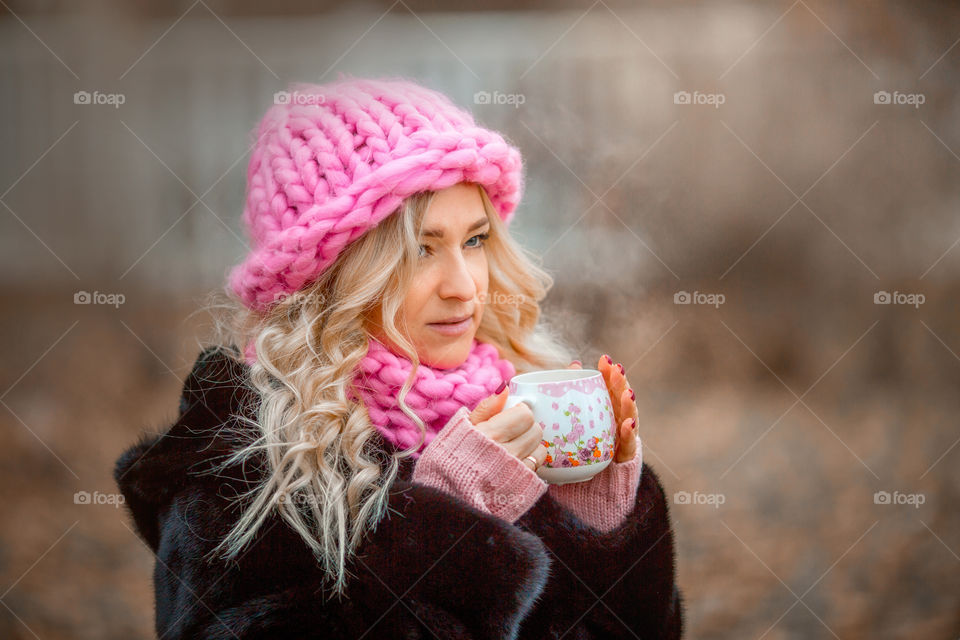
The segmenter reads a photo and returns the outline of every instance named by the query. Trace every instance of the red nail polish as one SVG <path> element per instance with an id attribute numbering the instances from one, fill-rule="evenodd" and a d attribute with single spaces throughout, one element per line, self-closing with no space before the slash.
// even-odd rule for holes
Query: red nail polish
<path id="1" fill-rule="evenodd" d="M 613 362 L 609 355 L 606 355 L 604 356 L 608 363 L 612 365 L 613 363 Z"/>
<path id="2" fill-rule="evenodd" d="M 633 390 L 631 388 L 630 392 L 631 400 L 634 401 L 635 401 L 635 394 Z"/>
<path id="3" fill-rule="evenodd" d="M 507 384 L 504 380 L 497 388 L 494 394 L 497 395 L 499 394 L 506 388 Z"/>
<path id="4" fill-rule="evenodd" d="M 619 363 L 617 363 L 617 365 L 619 368 L 621 374 L 624 375 L 625 373 L 623 366 Z"/>
<path id="5" fill-rule="evenodd" d="M 632 430 L 635 428 L 636 424 L 636 420 L 631 418 L 630 423 L 630 430 Z"/>

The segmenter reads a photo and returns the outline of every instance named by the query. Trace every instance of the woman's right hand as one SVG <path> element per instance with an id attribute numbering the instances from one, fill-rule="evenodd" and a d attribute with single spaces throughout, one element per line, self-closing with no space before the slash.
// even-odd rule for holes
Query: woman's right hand
<path id="1" fill-rule="evenodd" d="M 509 396 L 509 389 L 505 387 L 499 394 L 494 394 L 483 399 L 471 413 L 469 418 L 474 427 L 499 444 L 533 470 L 544 463 L 548 454 L 547 448 L 542 444 L 543 432 L 542 428 L 535 420 L 532 412 L 528 405 L 522 402 L 505 410 L 503 408 Z M 531 456 L 537 460 L 536 466 L 526 456 Z"/>

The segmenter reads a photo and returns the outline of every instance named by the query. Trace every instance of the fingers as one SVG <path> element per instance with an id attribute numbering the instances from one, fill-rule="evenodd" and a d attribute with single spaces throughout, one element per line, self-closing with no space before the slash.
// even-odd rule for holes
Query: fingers
<path id="1" fill-rule="evenodd" d="M 532 411 L 526 403 L 520 403 L 494 415 L 484 422 L 476 425 L 478 429 L 487 434 L 490 438 L 499 443 L 504 444 L 514 440 L 524 434 L 534 426 L 535 421 Z"/>
<path id="2" fill-rule="evenodd" d="M 624 418 L 621 412 L 621 403 L 616 388 L 615 377 L 615 373 L 618 369 L 608 355 L 602 355 L 598 363 L 598 368 L 602 373 L 608 392 L 611 408 L 614 414 L 615 424 L 620 424 Z"/>
<path id="3" fill-rule="evenodd" d="M 539 443 L 534 451 L 523 456 L 523 461 L 531 470 L 535 471 L 545 463 L 548 452 L 547 448 Z M 536 461 L 536 465 L 532 462 L 528 456 L 532 456 Z"/>
<path id="4" fill-rule="evenodd" d="M 606 353 L 599 359 L 598 368 L 602 373 L 607 386 L 614 415 L 614 421 L 618 426 L 615 434 L 614 451 L 614 460 L 618 462 L 625 462 L 634 459 L 636 451 L 637 426 L 639 419 L 635 393 L 630 386 L 626 378 L 622 364 L 614 362 Z"/>
<path id="5" fill-rule="evenodd" d="M 506 402 L 509 393 L 504 389 L 498 394 L 493 394 L 482 399 L 470 414 L 469 419 L 475 425 L 479 424 L 488 420 L 501 412 Z"/>
<path id="6" fill-rule="evenodd" d="M 620 425 L 619 429 L 617 446 L 615 447 L 614 462 L 627 462 L 631 460 L 635 457 L 637 448 L 636 427 L 636 422 L 634 418 L 629 418 Z"/>
<path id="7" fill-rule="evenodd" d="M 543 433 L 542 427 L 538 424 L 534 424 L 523 433 L 512 440 L 501 443 L 508 451 L 517 457 L 522 459 L 528 455 L 532 455 L 541 444 Z"/>
<path id="8" fill-rule="evenodd" d="M 635 395 L 626 378 L 622 364 L 613 362 L 607 354 L 600 358 L 598 367 L 603 374 L 608 390 L 614 415 L 617 423 L 621 423 L 629 417 L 638 418 L 635 401 Z"/>
<path id="9" fill-rule="evenodd" d="M 621 416 L 625 419 L 633 418 L 635 420 L 639 419 L 637 406 L 635 400 L 635 395 L 632 389 L 626 388 L 621 393 L 620 400 Z"/>
<path id="10" fill-rule="evenodd" d="M 622 406 L 622 399 L 624 392 L 627 388 L 627 384 L 623 367 L 619 362 L 610 368 L 611 379 L 614 396 L 616 398 L 618 407 Z M 621 419 L 626 418 L 628 414 L 624 413 L 621 413 Z"/>
<path id="11" fill-rule="evenodd" d="M 548 454 L 547 448 L 541 444 L 543 435 L 543 428 L 535 420 L 529 407 L 522 402 L 491 417 L 487 420 L 474 425 L 476 429 L 484 433 L 490 438 L 505 448 L 509 453 L 522 461 L 533 470 L 538 466 L 544 463 Z M 536 466 L 526 456 L 532 456 L 538 461 Z"/>

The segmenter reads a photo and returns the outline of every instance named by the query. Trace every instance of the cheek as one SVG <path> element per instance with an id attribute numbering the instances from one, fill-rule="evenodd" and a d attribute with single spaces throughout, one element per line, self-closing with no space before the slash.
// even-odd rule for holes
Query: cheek
<path id="1" fill-rule="evenodd" d="M 409 290 L 405 296 L 403 304 L 401 306 L 401 315 L 405 318 L 412 321 L 416 319 L 425 308 L 427 302 L 430 298 L 435 288 L 435 282 L 434 275 L 426 270 L 415 276 L 413 281 Z"/>
<path id="2" fill-rule="evenodd" d="M 474 262 L 471 271 L 473 279 L 476 284 L 478 291 L 483 292 L 487 291 L 489 279 L 489 272 L 488 261 L 485 253 L 482 252 Z"/>

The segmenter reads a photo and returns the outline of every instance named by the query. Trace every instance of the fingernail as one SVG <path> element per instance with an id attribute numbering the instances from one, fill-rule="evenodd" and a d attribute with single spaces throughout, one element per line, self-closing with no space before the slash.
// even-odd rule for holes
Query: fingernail
<path id="1" fill-rule="evenodd" d="M 635 394 L 633 390 L 631 388 L 630 392 L 631 400 L 634 401 L 635 401 Z"/>
<path id="2" fill-rule="evenodd" d="M 495 392 L 494 393 L 495 395 L 499 395 L 506 387 L 507 385 L 506 381 L 503 381 L 497 388 Z"/>
<path id="3" fill-rule="evenodd" d="M 606 355 L 604 356 L 608 363 L 609 364 L 613 364 L 613 362 L 610 356 L 608 355 Z"/>
<path id="4" fill-rule="evenodd" d="M 631 418 L 630 420 L 630 424 L 629 429 L 632 430 L 635 428 L 636 424 L 636 423 L 635 419 Z"/>
<path id="5" fill-rule="evenodd" d="M 619 368 L 621 374 L 623 375 L 625 372 L 623 366 L 621 365 L 623 364 L 617 363 L 617 365 Z"/>
<path id="6" fill-rule="evenodd" d="M 577 365 L 581 365 L 582 367 L 582 362 L 578 360 L 575 360 L 571 362 L 571 365 L 575 364 Z"/>

